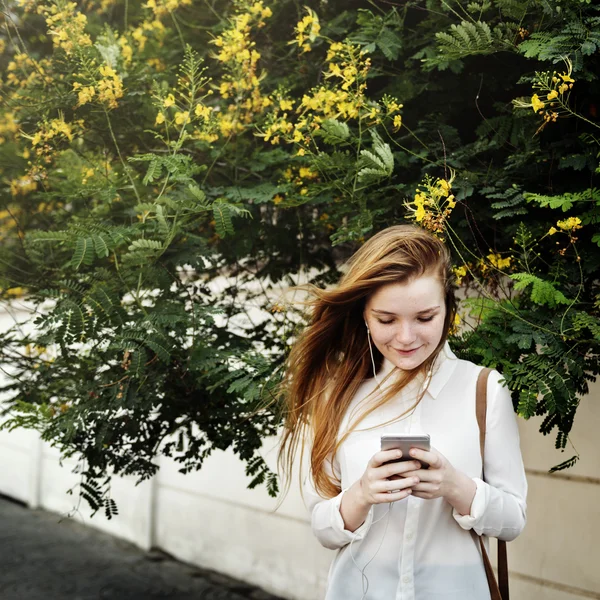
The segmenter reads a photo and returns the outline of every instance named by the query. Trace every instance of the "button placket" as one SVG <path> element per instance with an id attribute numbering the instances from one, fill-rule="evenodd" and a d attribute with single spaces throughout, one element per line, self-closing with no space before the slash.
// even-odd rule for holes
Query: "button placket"
<path id="1" fill-rule="evenodd" d="M 415 595 L 414 586 L 414 560 L 416 544 L 416 535 L 421 503 L 417 498 L 408 497 L 407 508 L 404 531 L 401 557 L 399 563 L 399 573 L 400 577 L 396 600 L 414 600 Z"/>

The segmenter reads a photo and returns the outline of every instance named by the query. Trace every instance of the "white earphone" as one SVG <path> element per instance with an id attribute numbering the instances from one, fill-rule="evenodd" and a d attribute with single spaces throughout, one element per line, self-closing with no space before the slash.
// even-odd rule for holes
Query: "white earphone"
<path id="1" fill-rule="evenodd" d="M 380 383 L 377 377 L 375 364 L 371 341 L 370 330 L 367 322 L 366 319 L 364 320 L 367 330 L 367 336 L 370 353 L 373 370 L 373 372 L 374 378 L 378 386 L 380 387 Z"/>

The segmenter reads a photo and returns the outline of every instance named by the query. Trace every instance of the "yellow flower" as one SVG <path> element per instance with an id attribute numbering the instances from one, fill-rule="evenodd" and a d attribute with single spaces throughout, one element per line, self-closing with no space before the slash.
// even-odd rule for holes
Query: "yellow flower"
<path id="1" fill-rule="evenodd" d="M 441 180 L 438 180 L 438 184 L 442 191 L 442 195 L 447 197 L 451 188 L 451 184 L 447 181 L 443 179 L 439 179 Z"/>
<path id="2" fill-rule="evenodd" d="M 195 108 L 194 112 L 196 116 L 201 118 L 205 120 L 208 120 L 211 114 L 212 110 L 211 108 L 201 104 L 197 104 Z"/>
<path id="3" fill-rule="evenodd" d="M 114 69 L 108 65 L 104 65 L 99 68 L 99 70 L 100 74 L 104 77 L 114 77 L 117 75 Z"/>
<path id="4" fill-rule="evenodd" d="M 544 108 L 545 104 L 544 102 L 540 100 L 537 94 L 534 94 L 531 99 L 531 105 L 534 111 L 534 112 L 538 112 L 540 110 Z"/>
<path id="5" fill-rule="evenodd" d="M 491 253 L 487 257 L 490 263 L 495 267 L 500 270 L 510 267 L 512 261 L 512 257 L 502 258 L 500 254 L 494 253 L 490 250 Z"/>
<path id="6" fill-rule="evenodd" d="M 393 125 L 394 129 L 398 130 L 401 127 L 402 123 L 402 116 L 400 115 L 395 115 L 393 121 Z"/>
<path id="7" fill-rule="evenodd" d="M 552 90 L 547 96 L 547 100 L 550 101 L 558 97 L 558 93 L 557 90 Z"/>
<path id="8" fill-rule="evenodd" d="M 563 81 L 563 82 L 568 83 L 573 83 L 576 81 L 570 77 L 570 74 L 565 73 L 559 75 Z"/>
<path id="9" fill-rule="evenodd" d="M 159 125 L 165 122 L 165 117 L 163 113 L 161 112 L 159 112 L 156 117 L 155 124 L 155 125 Z"/>
<path id="10" fill-rule="evenodd" d="M 559 86 L 558 91 L 561 93 L 559 94 L 564 94 L 569 89 L 569 85 L 566 83 L 564 83 Z"/>
<path id="11" fill-rule="evenodd" d="M 188 121 L 189 119 L 189 112 L 187 111 L 177 111 L 174 118 L 176 125 L 182 125 Z"/>
<path id="12" fill-rule="evenodd" d="M 567 231 L 574 231 L 582 228 L 581 222 L 580 218 L 576 217 L 568 217 L 570 218 L 557 222 L 557 227 L 562 230 Z"/>
<path id="13" fill-rule="evenodd" d="M 78 102 L 79 106 L 83 105 L 91 101 L 96 92 L 93 86 L 82 87 L 78 94 Z"/>
<path id="14" fill-rule="evenodd" d="M 281 99 L 279 103 L 280 109 L 284 111 L 287 110 L 292 110 L 293 108 L 293 102 L 294 101 Z"/>
<path id="15" fill-rule="evenodd" d="M 166 108 L 168 108 L 174 105 L 175 103 L 175 99 L 173 95 L 174 94 L 169 94 L 165 100 L 164 99 L 163 106 Z"/>
<path id="16" fill-rule="evenodd" d="M 548 232 L 547 235 L 553 235 L 559 231 L 554 227 L 551 227 Z"/>
<path id="17" fill-rule="evenodd" d="M 462 281 L 462 280 L 467 274 L 467 270 L 466 266 L 462 266 L 460 267 L 454 267 L 453 270 L 456 280 L 457 285 L 461 285 Z"/>

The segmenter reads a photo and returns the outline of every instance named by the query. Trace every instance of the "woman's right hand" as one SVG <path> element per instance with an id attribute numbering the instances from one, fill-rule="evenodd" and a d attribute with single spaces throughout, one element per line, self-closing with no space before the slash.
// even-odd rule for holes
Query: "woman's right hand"
<path id="1" fill-rule="evenodd" d="M 359 488 L 362 499 L 366 505 L 395 502 L 403 499 L 412 493 L 411 487 L 419 483 L 419 478 L 412 476 L 404 477 L 405 473 L 420 469 L 421 465 L 419 461 L 413 460 L 401 462 L 390 462 L 401 457 L 403 453 L 399 450 L 387 450 L 378 452 L 371 458 L 365 471 L 359 481 Z"/>
<path id="2" fill-rule="evenodd" d="M 373 504 L 390 503 L 404 499 L 412 493 L 411 486 L 415 485 L 420 482 L 417 477 L 410 475 L 406 477 L 402 474 L 417 470 L 422 466 L 419 461 L 413 460 L 402 462 L 388 463 L 403 456 L 401 450 L 387 450 L 378 452 L 371 458 L 363 475 L 343 495 L 340 506 L 340 511 L 346 530 L 355 531 L 364 521 L 370 509 Z"/>

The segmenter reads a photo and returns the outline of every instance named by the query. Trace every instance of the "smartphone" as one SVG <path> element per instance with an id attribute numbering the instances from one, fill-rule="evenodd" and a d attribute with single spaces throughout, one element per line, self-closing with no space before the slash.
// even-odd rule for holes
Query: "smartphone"
<path id="1" fill-rule="evenodd" d="M 412 448 L 418 448 L 426 451 L 430 451 L 430 434 L 385 434 L 381 436 L 381 450 L 385 450 L 398 449 L 402 451 L 402 457 L 398 459 L 388 462 L 399 462 L 411 460 L 415 460 L 410 456 L 409 451 Z M 420 460 L 423 469 L 427 469 L 429 465 Z"/>

